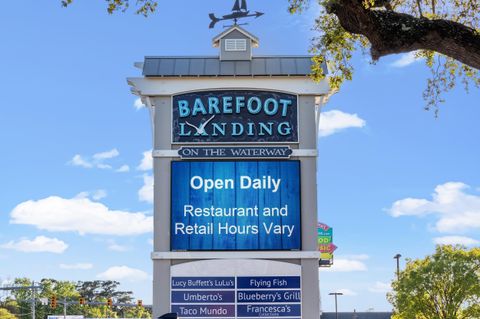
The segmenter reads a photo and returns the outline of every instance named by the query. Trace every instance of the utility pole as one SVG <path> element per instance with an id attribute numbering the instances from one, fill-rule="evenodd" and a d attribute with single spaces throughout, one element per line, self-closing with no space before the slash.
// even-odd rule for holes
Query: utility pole
<path id="1" fill-rule="evenodd" d="M 31 289 L 32 291 L 31 307 L 32 315 L 32 319 L 35 319 L 36 315 L 35 309 L 36 303 L 36 289 L 41 289 L 42 287 L 41 285 L 35 286 L 35 282 L 33 280 L 32 283 L 30 286 L 16 286 L 0 287 L 0 290 L 6 290 L 10 291 L 14 290 Z"/>
<path id="2" fill-rule="evenodd" d="M 402 255 L 401 254 L 397 254 L 392 258 L 396 259 L 397 270 L 396 274 L 397 272 L 397 280 L 399 280 L 399 276 L 400 270 L 399 260 Z"/>
<path id="3" fill-rule="evenodd" d="M 343 293 L 335 292 L 333 293 L 329 293 L 329 295 L 334 295 L 335 297 L 335 309 L 336 319 L 338 319 L 338 315 L 337 300 L 337 296 L 339 296 L 343 295 Z"/>
<path id="4" fill-rule="evenodd" d="M 64 305 L 63 309 L 64 319 L 66 319 L 67 311 L 67 301 L 65 296 L 64 298 Z"/>
<path id="5" fill-rule="evenodd" d="M 31 302 L 32 319 L 35 319 L 36 315 L 36 289 L 32 289 L 32 304 Z M 32 280 L 32 286 L 36 285 L 35 284 L 34 280 L 33 282 Z"/>

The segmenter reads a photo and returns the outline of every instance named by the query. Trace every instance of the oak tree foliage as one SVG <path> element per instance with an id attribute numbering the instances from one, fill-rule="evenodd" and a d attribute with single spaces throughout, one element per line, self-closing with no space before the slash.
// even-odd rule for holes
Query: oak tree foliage
<path id="1" fill-rule="evenodd" d="M 135 5 L 135 9 L 136 13 L 145 16 L 145 17 L 152 13 L 156 10 L 158 3 L 156 0 L 134 0 Z M 129 8 L 130 4 L 129 0 L 105 0 L 107 4 L 107 11 L 111 14 L 117 11 L 125 11 Z M 66 7 L 73 3 L 73 0 L 61 0 L 62 6 Z"/>
<path id="2" fill-rule="evenodd" d="M 316 20 L 315 27 L 319 35 L 312 41 L 312 51 L 315 55 L 312 76 L 315 80 L 323 80 L 326 76 L 321 66 L 325 61 L 329 67 L 328 81 L 333 89 L 338 89 L 344 81 L 352 79 L 354 69 L 351 60 L 354 52 L 360 50 L 365 53 L 369 52 L 373 63 L 385 55 L 411 52 L 418 58 L 424 60 L 431 73 L 423 95 L 426 102 L 426 109 L 434 108 L 437 113 L 439 104 L 444 101 L 441 94 L 452 89 L 459 83 L 468 91 L 471 86 L 480 88 L 480 0 L 287 0 L 289 11 L 293 13 L 301 12 L 313 1 L 318 1 L 321 9 Z M 157 10 L 158 0 L 105 0 L 107 4 L 107 12 L 126 11 L 132 3 L 135 7 L 135 13 L 147 16 Z M 69 6 L 74 0 L 60 0 L 63 6 Z"/>
<path id="3" fill-rule="evenodd" d="M 392 283 L 393 291 L 388 294 L 388 299 L 394 307 L 394 319 L 480 319 L 480 248 L 475 248 L 468 250 L 460 246 L 437 246 L 435 253 L 422 259 L 408 261 L 405 270 L 401 271 L 398 279 Z"/>
<path id="4" fill-rule="evenodd" d="M 316 21 L 316 28 L 320 35 L 313 40 L 313 49 L 317 66 L 314 71 L 314 78 L 323 79 L 325 75 L 319 65 L 326 60 L 331 70 L 330 84 L 336 89 L 346 80 L 352 80 L 353 67 L 350 62 L 354 51 L 362 49 L 364 53 L 369 52 L 373 62 L 384 56 L 392 54 L 412 52 L 416 58 L 423 59 L 431 72 L 423 96 L 426 102 L 426 109 L 434 108 L 438 113 L 438 104 L 443 102 L 442 93 L 450 90 L 460 82 L 468 92 L 470 85 L 478 88 L 480 84 L 480 7 L 480 0 L 320 0 L 322 9 Z M 310 0 L 290 0 L 290 12 L 299 12 L 307 6 Z"/>
<path id="5" fill-rule="evenodd" d="M 16 319 L 16 316 L 8 311 L 6 308 L 0 308 L 0 319 Z"/>

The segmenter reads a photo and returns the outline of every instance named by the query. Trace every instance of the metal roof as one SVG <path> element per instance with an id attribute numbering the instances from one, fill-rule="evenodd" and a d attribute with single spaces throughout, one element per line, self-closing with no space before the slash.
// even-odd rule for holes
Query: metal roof
<path id="1" fill-rule="evenodd" d="M 213 76 L 308 76 L 311 72 L 311 67 L 313 63 L 310 56 L 255 56 L 250 60 L 228 61 L 221 61 L 218 56 L 213 57 L 170 57 L 166 56 L 162 57 L 151 56 L 145 58 L 143 66 L 143 75 L 146 77 L 190 77 Z M 326 72 L 326 65 L 323 70 Z"/>
<path id="2" fill-rule="evenodd" d="M 393 313 L 389 312 L 339 312 L 338 315 L 338 319 L 390 319 Z M 323 319 L 335 319 L 336 317 L 336 313 L 334 312 L 323 312 L 320 318 Z"/>

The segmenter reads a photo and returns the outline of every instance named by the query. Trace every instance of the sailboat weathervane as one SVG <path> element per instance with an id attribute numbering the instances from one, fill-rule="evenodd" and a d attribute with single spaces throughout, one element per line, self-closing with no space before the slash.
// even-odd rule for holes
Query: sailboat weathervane
<path id="1" fill-rule="evenodd" d="M 250 13 L 247 8 L 246 0 L 236 0 L 232 9 L 232 13 L 225 15 L 220 18 L 218 18 L 212 13 L 209 14 L 211 21 L 209 28 L 214 28 L 216 23 L 220 21 L 229 20 L 233 20 L 234 24 L 232 25 L 239 25 L 237 20 L 248 17 L 253 17 L 257 18 L 263 15 L 264 13 L 256 11 L 255 13 Z"/>

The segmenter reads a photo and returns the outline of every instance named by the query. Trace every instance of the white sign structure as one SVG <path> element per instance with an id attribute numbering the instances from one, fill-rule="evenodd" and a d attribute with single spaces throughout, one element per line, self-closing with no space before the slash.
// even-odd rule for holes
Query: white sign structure
<path id="1" fill-rule="evenodd" d="M 293 319 L 312 319 L 320 317 L 319 264 L 320 254 L 317 249 L 317 131 L 321 108 L 332 94 L 327 78 L 318 83 L 310 78 L 312 60 L 310 56 L 254 56 L 251 49 L 259 45 L 259 39 L 236 24 L 213 39 L 213 46 L 219 48 L 219 57 L 196 56 L 184 57 L 152 56 L 135 65 L 142 67 L 142 77 L 127 79 L 133 91 L 149 109 L 153 126 L 154 210 L 153 292 L 153 317 L 157 318 L 167 313 L 176 312 L 180 318 L 256 318 L 279 317 Z M 243 51 L 227 50 L 226 43 L 240 40 L 246 43 Z M 228 223 L 229 234 L 224 232 Z"/>

